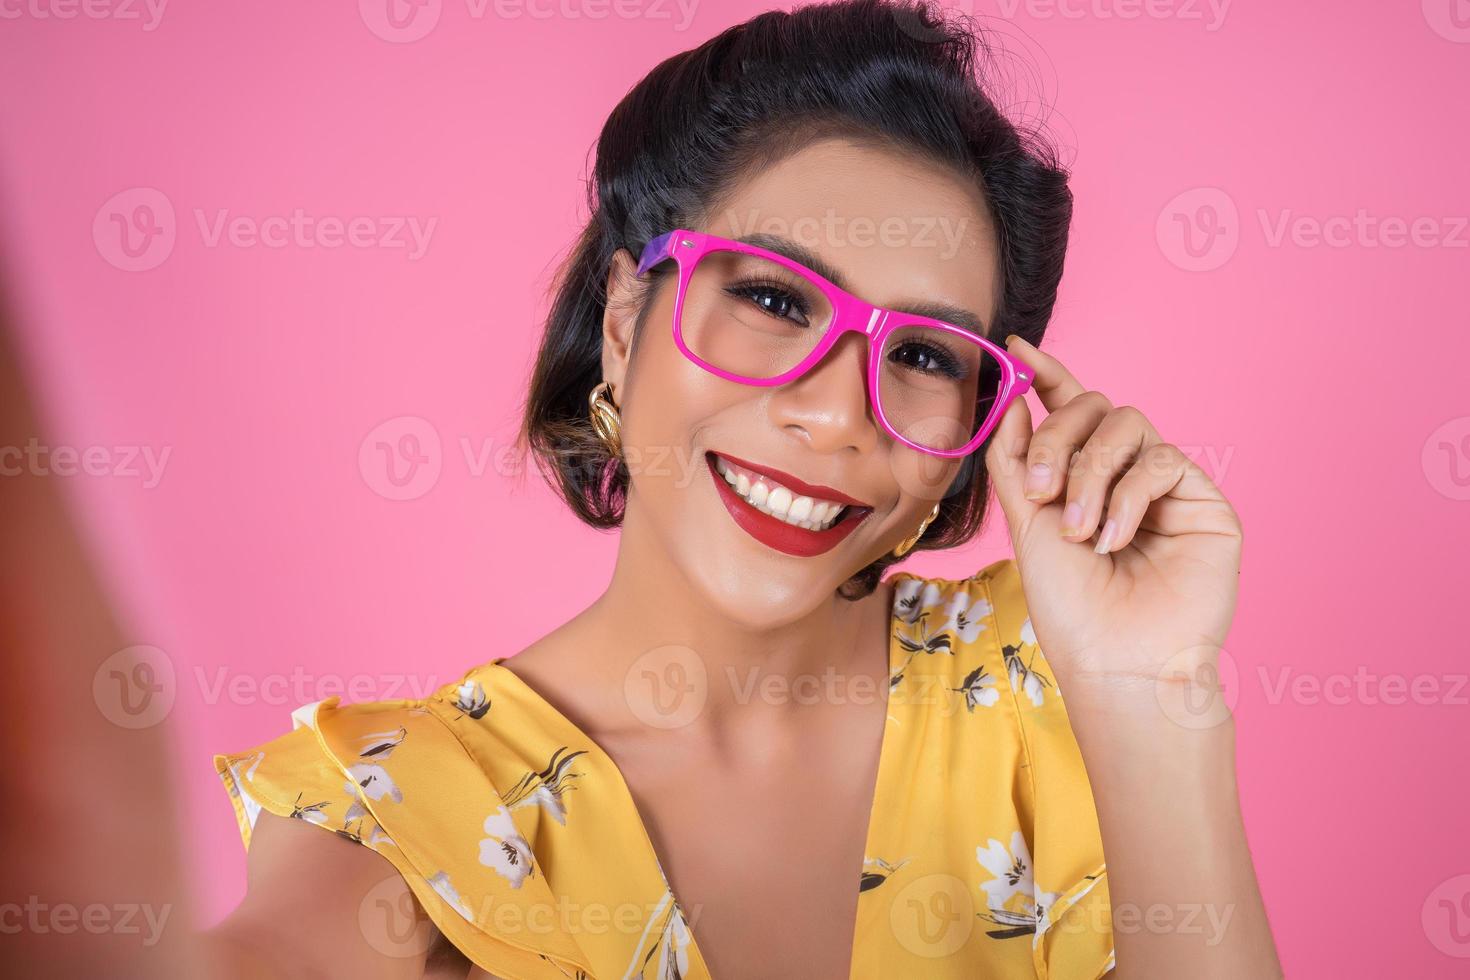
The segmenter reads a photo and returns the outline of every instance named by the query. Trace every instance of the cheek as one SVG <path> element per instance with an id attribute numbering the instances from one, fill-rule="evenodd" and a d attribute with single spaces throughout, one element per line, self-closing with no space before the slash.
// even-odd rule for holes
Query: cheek
<path id="1" fill-rule="evenodd" d="M 649 433 L 683 430 L 687 434 L 692 427 L 734 406 L 758 402 L 770 389 L 741 385 L 713 375 L 685 356 L 675 342 L 672 329 L 673 289 L 673 283 L 656 298 L 644 323 L 630 364 L 629 389 L 640 406 L 640 426 L 646 424 Z"/>
<path id="2" fill-rule="evenodd" d="M 700 429 L 731 405 L 759 395 L 757 389 L 730 384 L 706 372 L 683 355 L 674 342 L 669 324 L 670 309 L 654 308 L 647 319 L 632 358 L 626 382 L 630 396 L 624 420 L 624 442 L 628 468 L 642 488 L 653 491 L 653 481 L 673 475 L 687 477 L 695 465 L 703 466 L 703 448 L 698 445 Z"/>
<path id="3" fill-rule="evenodd" d="M 946 460 L 912 450 L 905 446 L 895 444 L 888 456 L 890 469 L 898 490 L 911 503 L 922 502 L 926 508 L 944 497 L 964 465 L 962 461 Z M 953 492 L 959 493 L 964 486 L 958 486 Z M 905 506 L 902 500 L 898 507 Z"/>

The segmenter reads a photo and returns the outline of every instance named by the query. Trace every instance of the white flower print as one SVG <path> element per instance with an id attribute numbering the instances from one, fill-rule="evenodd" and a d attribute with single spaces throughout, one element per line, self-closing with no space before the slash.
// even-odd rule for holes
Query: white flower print
<path id="1" fill-rule="evenodd" d="M 566 822 L 566 804 L 559 794 L 546 784 L 540 784 L 524 798 L 514 805 L 519 806 L 540 806 L 545 810 L 563 826 Z"/>
<path id="2" fill-rule="evenodd" d="M 893 863 L 881 858 L 865 858 L 860 878 L 859 891 L 864 892 L 877 887 L 887 881 L 889 877 L 903 867 L 911 859 L 905 858 Z"/>
<path id="3" fill-rule="evenodd" d="M 1019 647 L 1006 646 L 1003 650 L 1008 676 L 1012 689 L 1023 691 L 1035 706 L 1041 707 L 1045 688 L 1053 685 L 1052 681 L 1035 669 L 1032 665 L 1040 653 L 1031 619 L 1028 617 L 1023 623 L 1020 633 L 1021 646 L 1031 646 L 1036 649 L 1030 657 L 1023 658 Z"/>
<path id="4" fill-rule="evenodd" d="M 253 779 L 255 772 L 266 754 L 262 751 L 230 765 L 228 770 L 232 778 L 231 790 L 239 797 L 243 805 L 249 826 L 253 829 L 262 807 L 245 786 L 245 781 Z M 242 776 L 241 767 L 247 763 L 250 765 Z"/>
<path id="5" fill-rule="evenodd" d="M 469 905 L 465 902 L 451 882 L 446 871 L 441 870 L 426 880 L 433 889 L 439 895 L 467 921 L 473 922 L 473 918 Z"/>
<path id="6" fill-rule="evenodd" d="M 392 731 L 372 733 L 359 738 L 363 745 L 358 758 L 365 760 L 346 768 L 350 779 L 343 785 L 352 802 L 344 818 L 348 824 L 368 814 L 363 800 L 402 802 L 403 794 L 387 771 L 379 762 L 389 758 L 395 748 L 406 738 L 407 730 L 402 727 Z"/>
<path id="7" fill-rule="evenodd" d="M 1023 644 L 1029 644 L 1036 645 L 1039 651 L 1039 646 L 1031 619 L 1028 617 L 1023 624 L 1021 634 L 1021 640 Z M 1054 694 L 1059 698 L 1061 695 L 1059 686 L 1053 678 L 1050 683 Z"/>
<path id="8" fill-rule="evenodd" d="M 962 684 L 957 690 L 964 694 L 966 709 L 972 713 L 977 706 L 992 706 L 999 701 L 999 691 L 996 685 L 996 679 L 982 666 L 976 668 L 967 675 Z"/>
<path id="9" fill-rule="evenodd" d="M 985 917 L 1003 928 L 989 934 L 996 938 L 1006 938 L 1044 931 L 1049 924 L 1046 916 L 1057 897 L 1055 893 L 1037 891 L 1034 879 L 1032 859 L 1021 831 L 1015 831 L 1011 836 L 1009 852 L 1001 841 L 991 838 L 985 847 L 977 847 L 977 860 L 992 876 L 992 880 L 982 883 L 981 888 L 985 893 L 988 912 Z"/>
<path id="10" fill-rule="evenodd" d="M 326 825 L 328 817 L 322 810 L 328 805 L 328 801 L 323 801 L 311 803 L 303 803 L 303 795 L 299 792 L 289 817 L 291 817 L 320 825 Z"/>
<path id="11" fill-rule="evenodd" d="M 957 590 L 950 598 L 945 608 L 946 620 L 943 630 L 953 633 L 965 642 L 972 642 L 987 626 L 984 620 L 992 614 L 993 608 L 987 599 L 982 596 L 973 599 L 966 590 Z"/>
<path id="12" fill-rule="evenodd" d="M 456 689 L 455 707 L 473 719 L 479 720 L 487 713 L 490 707 L 490 701 L 481 683 L 477 681 L 466 681 Z"/>
<path id="13" fill-rule="evenodd" d="M 1024 666 L 1019 656 L 1007 658 L 1008 676 L 1013 689 L 1019 687 L 1029 698 L 1034 705 L 1039 707 L 1043 704 L 1044 687 L 1040 675 Z"/>
<path id="14" fill-rule="evenodd" d="M 1036 890 L 1034 906 L 1037 919 L 1036 930 L 1038 935 L 1043 933 L 1049 929 L 1051 925 L 1049 917 L 1054 904 L 1059 897 L 1057 893 Z"/>
<path id="15" fill-rule="evenodd" d="M 494 870 L 509 881 L 514 888 L 519 888 L 526 877 L 532 873 L 532 853 L 528 843 L 520 834 L 514 824 L 508 809 L 503 805 L 485 819 L 483 828 L 488 837 L 480 842 L 480 862 Z"/>
<path id="16" fill-rule="evenodd" d="M 511 809 L 526 806 L 538 806 L 545 810 L 561 824 L 565 826 L 567 813 L 564 795 L 576 788 L 572 781 L 579 778 L 581 774 L 571 769 L 572 762 L 579 756 L 586 754 L 586 750 L 572 751 L 564 745 L 556 750 L 546 768 L 538 772 L 527 773 L 503 798 L 506 806 Z"/>
<path id="17" fill-rule="evenodd" d="M 1031 618 L 1027 617 L 1023 623 L 1021 628 L 1020 637 L 1023 644 L 1039 645 L 1036 636 Z"/>
<path id="18" fill-rule="evenodd" d="M 623 976 L 624 980 L 636 977 L 646 980 L 680 980 L 688 975 L 688 947 L 691 941 L 691 934 L 682 912 L 665 879 L 665 892 L 652 912 L 635 947 L 632 958 Z"/>
<path id="19" fill-rule="evenodd" d="M 1011 835 L 1011 844 L 1009 852 L 1001 841 L 991 838 L 986 847 L 977 847 L 977 860 L 994 879 L 982 884 L 989 908 L 1004 908 L 1012 896 L 1023 893 L 1029 899 L 1034 891 L 1031 857 L 1023 835 L 1018 830 Z"/>
<path id="20" fill-rule="evenodd" d="M 369 800 L 380 801 L 386 798 L 394 802 L 403 802 L 403 793 L 396 785 L 392 778 L 382 766 L 375 763 L 358 763 L 346 769 L 351 778 L 345 785 L 346 791 L 351 794 L 358 790 Z"/>
<path id="21" fill-rule="evenodd" d="M 358 842 L 374 849 L 380 844 L 396 845 L 392 838 L 373 821 L 366 829 L 366 833 L 362 834 L 363 824 L 369 815 L 359 807 L 360 812 L 357 817 L 358 832 L 348 832 L 350 836 Z M 346 822 L 350 824 L 353 818 L 350 813 Z"/>
<path id="22" fill-rule="evenodd" d="M 943 600 L 943 592 L 939 584 L 916 578 L 906 578 L 895 586 L 893 614 L 903 622 L 910 625 L 916 622 L 926 610 L 939 605 Z"/>
<path id="23" fill-rule="evenodd" d="M 358 757 L 385 760 L 390 757 L 394 749 L 403 742 L 407 734 L 406 728 L 401 727 L 393 731 L 377 732 L 362 736 L 358 739 L 363 745 Z"/>
<path id="24" fill-rule="evenodd" d="M 657 961 L 654 976 L 660 980 L 678 980 L 688 975 L 688 947 L 690 940 L 690 932 L 676 901 L 672 914 L 660 939 Z"/>

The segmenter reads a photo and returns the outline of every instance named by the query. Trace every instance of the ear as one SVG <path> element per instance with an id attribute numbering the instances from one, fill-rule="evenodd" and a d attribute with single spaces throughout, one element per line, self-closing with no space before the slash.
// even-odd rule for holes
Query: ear
<path id="1" fill-rule="evenodd" d="M 603 378 L 612 384 L 615 403 L 622 405 L 623 383 L 627 375 L 637 314 L 637 286 L 636 265 L 627 249 L 618 249 L 614 254 L 608 271 L 603 329 L 602 362 Z"/>

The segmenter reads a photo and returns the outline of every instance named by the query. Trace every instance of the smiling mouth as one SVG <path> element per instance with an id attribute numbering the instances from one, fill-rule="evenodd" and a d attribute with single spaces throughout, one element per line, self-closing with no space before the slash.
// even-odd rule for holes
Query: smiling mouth
<path id="1" fill-rule="evenodd" d="M 850 534 L 874 508 L 848 499 L 840 500 L 802 492 L 786 485 L 773 476 L 730 457 L 708 451 L 707 462 L 723 503 L 738 525 L 753 537 L 775 550 L 798 557 L 812 557 L 832 549 Z"/>

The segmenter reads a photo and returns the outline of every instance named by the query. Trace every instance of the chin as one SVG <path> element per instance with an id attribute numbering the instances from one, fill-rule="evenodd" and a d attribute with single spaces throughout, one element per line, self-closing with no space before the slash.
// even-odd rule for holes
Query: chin
<path id="1" fill-rule="evenodd" d="M 737 626 L 753 631 L 763 631 L 781 627 L 800 620 L 836 590 L 840 582 L 829 589 L 824 581 L 813 578 L 816 569 L 805 563 L 793 562 L 773 553 L 771 561 L 758 563 L 746 555 L 733 555 L 728 542 L 721 546 L 693 549 L 699 553 L 687 556 L 683 563 L 688 584 L 704 603 Z"/>

